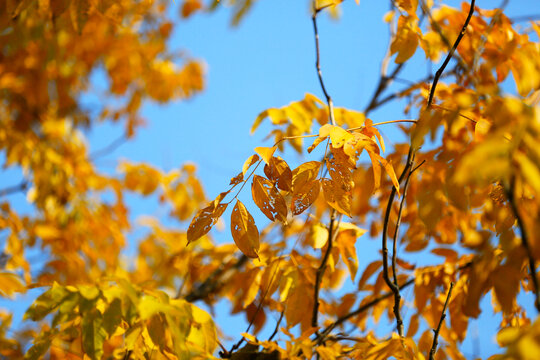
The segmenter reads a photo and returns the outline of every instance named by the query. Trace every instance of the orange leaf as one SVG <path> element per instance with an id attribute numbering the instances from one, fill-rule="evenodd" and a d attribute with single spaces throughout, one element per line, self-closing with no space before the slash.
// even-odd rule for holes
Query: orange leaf
<path id="1" fill-rule="evenodd" d="M 259 160 L 259 156 L 257 154 L 253 154 L 255 155 L 250 156 L 245 162 L 242 169 L 242 174 L 245 175 L 248 169 Z"/>
<path id="2" fill-rule="evenodd" d="M 283 222 L 286 222 L 288 211 L 286 202 L 272 182 L 260 176 L 255 175 L 252 184 L 252 196 L 255 203 L 260 209 L 271 221 L 275 221 L 277 219 Z"/>
<path id="3" fill-rule="evenodd" d="M 268 178 L 272 181 L 277 182 L 277 187 L 282 190 L 286 191 L 290 191 L 292 187 L 292 172 L 287 163 L 280 157 L 272 157 L 269 164 L 264 166 L 264 172 Z"/>
<path id="4" fill-rule="evenodd" d="M 213 226 L 221 216 L 227 207 L 227 204 L 220 204 L 221 200 L 226 196 L 228 192 L 223 192 L 212 202 L 206 207 L 200 210 L 197 214 L 193 219 L 187 231 L 188 244 L 198 239 L 210 231 Z"/>
<path id="5" fill-rule="evenodd" d="M 259 242 L 259 233 L 253 218 L 244 205 L 238 200 L 231 215 L 231 233 L 237 247 L 247 256 L 251 258 L 258 258 Z"/>
<path id="6" fill-rule="evenodd" d="M 321 163 L 317 161 L 311 161 L 300 165 L 300 166 L 293 170 L 292 175 L 292 183 L 293 191 L 297 192 L 307 184 L 311 182 L 317 178 Z"/>
<path id="7" fill-rule="evenodd" d="M 294 215 L 298 215 L 300 214 L 312 205 L 312 204 L 317 198 L 319 194 L 320 190 L 320 182 L 316 180 L 312 180 L 311 182 L 305 183 L 303 187 L 299 188 L 295 186 L 295 191 L 294 189 L 291 205 L 291 210 Z"/>

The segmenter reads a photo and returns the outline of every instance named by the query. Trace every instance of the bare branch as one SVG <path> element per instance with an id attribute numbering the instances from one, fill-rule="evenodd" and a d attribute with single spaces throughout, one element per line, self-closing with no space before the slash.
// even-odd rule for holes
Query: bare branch
<path id="1" fill-rule="evenodd" d="M 461 31 L 440 68 L 437 71 L 435 75 L 428 99 L 427 108 L 431 106 L 436 88 L 438 82 L 441 76 L 452 57 L 464 35 L 465 35 L 467 27 L 474 12 L 475 0 L 471 0 L 469 12 Z"/>
<path id="2" fill-rule="evenodd" d="M 3 197 L 17 192 L 24 191 L 26 190 L 28 186 L 28 181 L 24 180 L 19 183 L 19 184 L 7 187 L 3 189 L 0 189 L 0 197 Z"/>
<path id="3" fill-rule="evenodd" d="M 312 20 L 313 24 L 315 41 L 316 51 L 316 69 L 319 81 L 323 92 L 327 101 L 329 109 L 329 120 L 332 125 L 336 125 L 333 108 L 333 103 L 331 98 L 325 87 L 322 75 L 320 64 L 320 57 L 319 38 L 317 24 L 317 16 L 320 11 L 325 8 L 315 8 L 315 1 L 313 4 L 313 11 Z"/>
<path id="4" fill-rule="evenodd" d="M 519 229 L 520 229 L 522 245 L 526 252 L 528 258 L 529 266 L 529 270 L 533 285 L 535 293 L 535 306 L 538 312 L 540 312 L 540 290 L 537 276 L 536 271 L 536 267 L 534 258 L 529 244 L 528 235 L 522 218 L 519 212 L 514 193 L 515 183 L 515 179 L 512 177 L 508 188 L 505 188 L 507 198 L 510 204 L 512 210 L 517 221 Z"/>
<path id="5" fill-rule="evenodd" d="M 437 329 L 434 329 L 434 336 L 432 345 L 429 356 L 429 360 L 433 360 L 436 352 L 436 349 L 438 345 L 438 338 L 442 324 L 446 316 L 446 312 L 447 306 L 451 297 L 451 295 L 454 284 L 452 281 L 450 284 L 450 286 L 443 308 L 439 323 Z"/>
<path id="6" fill-rule="evenodd" d="M 334 228 L 336 214 L 336 210 L 331 210 L 330 221 L 328 231 L 327 249 L 322 260 L 320 265 L 316 273 L 316 277 L 314 289 L 314 300 L 312 316 L 312 327 L 318 327 L 318 317 L 319 299 L 319 295 L 320 287 L 325 270 L 326 270 L 327 262 L 331 252 L 333 244 Z"/>
<path id="7" fill-rule="evenodd" d="M 413 168 L 411 163 L 411 169 L 408 173 L 403 190 L 403 192 L 399 208 L 398 213 L 393 239 L 392 269 L 393 275 L 394 285 L 398 286 L 397 279 L 396 262 L 397 264 L 397 241 L 399 234 L 399 230 L 401 222 L 402 212 L 406 197 L 408 187 L 412 173 L 420 167 L 425 161 L 424 159 L 418 166 Z"/>
<path id="8" fill-rule="evenodd" d="M 395 301 L 393 310 L 396 318 L 398 335 L 403 336 L 403 322 L 399 310 L 401 298 L 399 286 L 397 286 L 397 277 L 394 283 L 392 282 L 389 276 L 388 267 L 388 252 L 387 241 L 389 220 L 392 207 L 397 190 L 395 186 L 393 186 L 388 200 L 383 224 L 382 237 L 383 272 L 383 277 L 386 283 L 394 295 Z M 406 164 L 397 182 L 401 184 L 401 183 L 409 171 L 414 161 L 415 153 L 411 147 L 409 151 Z"/>
<path id="9" fill-rule="evenodd" d="M 272 341 L 272 339 L 276 336 L 278 332 L 279 326 L 284 316 L 285 311 L 282 311 L 279 318 L 277 322 L 274 330 L 270 337 L 269 336 L 268 341 Z"/>
<path id="10" fill-rule="evenodd" d="M 116 139 L 114 140 L 108 145 L 101 149 L 95 151 L 90 154 L 89 157 L 91 160 L 95 160 L 99 158 L 107 155 L 113 152 L 114 151 L 128 140 L 128 137 L 126 133 L 124 133 Z"/>

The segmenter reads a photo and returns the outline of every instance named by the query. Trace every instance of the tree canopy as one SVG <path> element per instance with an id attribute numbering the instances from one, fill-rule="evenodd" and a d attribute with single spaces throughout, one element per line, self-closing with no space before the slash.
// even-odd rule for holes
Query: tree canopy
<path id="1" fill-rule="evenodd" d="M 318 21 L 328 14 L 339 21 L 342 0 L 306 0 L 312 27 L 313 61 L 308 64 L 320 87 L 319 96 L 309 93 L 282 106 L 263 109 L 253 121 L 251 133 L 269 129 L 266 142 L 260 144 L 216 194 L 206 194 L 194 163 L 179 164 L 168 173 L 154 164 L 119 160 L 115 171 L 104 171 L 95 161 L 141 131 L 143 104 L 186 100 L 205 90 L 206 76 L 204 63 L 171 46 L 170 38 L 177 21 L 171 14 L 186 18 L 230 6 L 232 24 L 240 26 L 254 4 L 252 0 L 209 1 L 187 0 L 175 3 L 168 0 L 8 0 L 0 3 L 0 151 L 4 173 L 17 168 L 21 175 L 20 183 L 0 185 L 0 296 L 14 302 L 27 291 L 39 291 L 19 326 L 11 327 L 12 309 L 0 310 L 0 357 L 14 359 L 224 359 L 466 359 L 462 344 L 470 334 L 470 320 L 492 311 L 503 316 L 495 332 L 500 351 L 493 359 L 535 359 L 540 357 L 540 288 L 537 271 L 540 247 L 540 21 L 534 16 L 514 20 L 506 15 L 507 2 L 486 10 L 472 0 L 454 8 L 439 0 L 394 0 L 383 20 L 389 25 L 390 41 L 373 94 L 364 109 L 345 109 L 326 86 L 319 35 L 324 32 Z M 131 218 L 128 197 L 155 198 L 170 212 L 160 217 Z M 122 125 L 122 136 L 103 149 L 91 151 L 86 132 L 105 124 Z M 215 322 L 216 303 L 224 300 L 231 304 L 231 313 L 244 315 L 248 325 L 243 333 L 227 333 L 227 325 Z M 404 80 L 399 75 L 417 58 L 435 69 L 425 77 Z M 370 114 L 397 101 L 406 106 L 392 119 L 370 119 Z M 370 263 L 363 262 L 361 242 L 376 238 L 380 244 Z M 394 127 L 405 141 L 385 138 L 382 127 Z M 213 227 L 227 228 L 227 241 L 216 241 Z M 101 70 L 105 77 L 98 91 L 92 75 Z M 84 101 L 90 94 L 100 100 L 92 109 Z M 12 196 L 23 193 L 29 204 L 23 205 Z M 387 332 L 379 323 L 383 318 L 392 322 Z M 126 261 L 125 250 L 131 246 L 135 250 Z M 133 236 L 140 227 L 146 229 L 141 237 Z M 227 337 L 234 339 L 232 346 L 224 346 Z M 290 166 L 300 155 L 300 165 Z M 481 300 L 491 295 L 491 305 Z"/>

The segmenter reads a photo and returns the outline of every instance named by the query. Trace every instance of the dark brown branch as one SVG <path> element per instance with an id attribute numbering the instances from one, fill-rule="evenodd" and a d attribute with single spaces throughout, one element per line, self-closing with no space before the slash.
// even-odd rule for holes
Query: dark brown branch
<path id="1" fill-rule="evenodd" d="M 282 311 L 279 318 L 277 322 L 274 330 L 270 337 L 269 336 L 268 341 L 272 341 L 273 338 L 277 335 L 279 328 L 279 326 L 284 316 L 285 311 Z"/>
<path id="2" fill-rule="evenodd" d="M 377 102 L 373 105 L 372 110 L 381 106 L 388 102 L 401 97 L 409 93 L 413 88 L 417 87 L 421 84 L 430 81 L 435 77 L 429 76 L 410 85 L 410 86 L 404 89 L 388 95 Z M 451 70 L 440 76 L 441 78 L 453 75 L 456 73 L 456 69 Z"/>
<path id="3" fill-rule="evenodd" d="M 323 330 L 318 338 L 317 344 L 321 344 L 331 331 L 345 322 L 350 319 L 368 310 L 372 307 L 376 305 L 380 302 L 392 296 L 393 292 L 391 291 L 381 295 L 365 304 L 362 305 L 357 309 L 339 318 L 333 323 L 327 327 Z M 415 277 L 407 281 L 398 287 L 402 290 L 415 283 Z M 473 265 L 473 261 L 470 261 L 461 266 L 456 269 L 457 272 L 467 269 Z"/>
<path id="4" fill-rule="evenodd" d="M 461 31 L 440 68 L 437 71 L 435 75 L 428 99 L 427 108 L 429 108 L 432 104 L 437 84 L 441 76 L 452 57 L 464 35 L 465 35 L 467 27 L 474 12 L 475 0 L 471 0 L 469 13 L 463 26 Z"/>
<path id="5" fill-rule="evenodd" d="M 24 180 L 19 183 L 19 184 L 7 187 L 3 189 L 0 189 L 0 197 L 3 197 L 17 192 L 24 191 L 26 190 L 28 186 L 28 181 Z"/>
<path id="6" fill-rule="evenodd" d="M 383 75 L 379 78 L 379 82 L 376 89 L 374 94 L 371 99 L 368 105 L 364 111 L 365 115 L 367 116 L 369 112 L 370 112 L 376 108 L 380 105 L 378 99 L 381 94 L 388 86 L 392 80 L 394 80 L 398 73 L 403 69 L 404 63 L 399 63 L 390 75 L 391 76 Z"/>
<path id="7" fill-rule="evenodd" d="M 446 299 L 446 300 L 443 307 L 440 319 L 437 329 L 434 329 L 434 336 L 432 345 L 429 356 L 429 360 L 433 360 L 435 355 L 438 344 L 438 338 L 442 324 L 446 316 L 446 311 L 451 295 L 454 284 L 455 283 L 451 282 L 450 285 Z"/>
<path id="8" fill-rule="evenodd" d="M 410 178 L 413 172 L 417 170 L 425 161 L 424 160 L 417 166 L 413 168 L 411 163 L 411 169 L 408 173 L 403 190 L 403 192 L 399 208 L 398 213 L 393 239 L 392 269 L 394 285 L 398 286 L 397 279 L 397 273 L 396 269 L 397 257 L 397 242 L 399 235 L 399 230 L 401 222 L 402 212 L 404 205 L 406 197 L 408 187 L 410 182 Z"/>
<path id="9" fill-rule="evenodd" d="M 403 323 L 399 309 L 400 307 L 401 296 L 399 286 L 397 286 L 397 278 L 395 283 L 389 278 L 388 263 L 388 249 L 387 244 L 388 228 L 392 207 L 397 190 L 395 186 L 393 186 L 388 200 L 383 224 L 382 237 L 383 272 L 383 277 L 386 283 L 394 295 L 395 301 L 393 310 L 396 318 L 398 335 L 403 336 Z M 397 182 L 401 184 L 411 168 L 414 161 L 415 153 L 411 147 L 409 151 L 406 164 Z"/>
<path id="10" fill-rule="evenodd" d="M 325 8 L 315 8 L 315 2 L 313 11 L 312 20 L 313 24 L 315 41 L 316 51 L 316 69 L 321 88 L 328 104 L 329 110 L 329 120 L 332 125 L 336 125 L 333 108 L 333 103 L 331 98 L 325 87 L 322 75 L 320 64 L 320 56 L 319 39 L 317 23 L 317 16 L 320 11 Z"/>
<path id="11" fill-rule="evenodd" d="M 324 339 L 333 329 L 342 324 L 346 321 L 366 311 L 380 302 L 392 296 L 393 296 L 394 292 L 390 291 L 376 298 L 361 306 L 357 309 L 346 315 L 341 317 L 322 331 L 318 343 L 322 343 Z M 413 284 L 415 280 L 414 277 L 398 287 L 400 290 L 404 289 Z"/>
<path id="12" fill-rule="evenodd" d="M 328 259 L 330 255 L 332 248 L 333 237 L 336 211 L 332 209 L 330 217 L 330 221 L 328 231 L 327 249 L 322 260 L 320 265 L 316 273 L 316 277 L 314 289 L 314 301 L 312 314 L 312 318 L 311 327 L 317 327 L 318 325 L 319 293 L 320 287 L 324 273 L 326 269 Z"/>
<path id="13" fill-rule="evenodd" d="M 536 267 L 535 263 L 529 243 L 528 236 L 523 220 L 519 212 L 517 204 L 514 193 L 515 184 L 515 180 L 512 176 L 509 187 L 505 189 L 507 198 L 510 204 L 512 210 L 517 221 L 519 229 L 520 229 L 522 245 L 526 252 L 528 258 L 529 266 L 529 270 L 532 281 L 535 294 L 535 306 L 538 312 L 540 312 L 540 292 L 538 280 L 536 272 Z"/>

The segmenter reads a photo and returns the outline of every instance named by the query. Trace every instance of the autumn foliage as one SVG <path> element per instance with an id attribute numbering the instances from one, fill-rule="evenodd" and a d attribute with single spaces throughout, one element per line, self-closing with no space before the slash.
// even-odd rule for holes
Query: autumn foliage
<path id="1" fill-rule="evenodd" d="M 464 359 L 462 344 L 467 337 L 470 321 L 488 311 L 503 314 L 496 338 L 501 348 L 497 359 L 540 359 L 540 294 L 537 270 L 540 248 L 540 22 L 532 20 L 518 23 L 505 16 L 505 1 L 500 8 L 481 9 L 471 0 L 454 9 L 441 1 L 395 0 L 386 18 L 392 34 L 379 82 L 365 110 L 344 109 L 325 87 L 320 54 L 317 19 L 327 14 L 338 16 L 341 0 L 310 1 L 315 43 L 313 75 L 321 83 L 321 97 L 310 94 L 280 107 L 263 110 L 253 121 L 252 133 L 264 123 L 271 125 L 270 143 L 261 144 L 230 179 L 223 179 L 223 192 L 207 197 L 191 163 L 167 173 L 149 164 L 121 161 L 113 173 L 101 171 L 95 162 L 103 153 L 90 151 L 84 131 L 103 123 L 123 124 L 124 132 L 119 141 L 130 141 L 142 125 L 141 108 L 146 101 L 165 102 L 192 97 L 205 88 L 204 66 L 197 60 L 170 50 L 168 41 L 173 28 L 170 7 L 177 7 L 181 17 L 197 16 L 201 11 L 220 11 L 221 2 L 150 0 L 9 0 L 0 2 L 0 149 L 4 170 L 20 169 L 21 183 L 0 186 L 0 296 L 14 301 L 29 289 L 40 290 L 17 329 L 12 327 L 9 308 L 0 311 L 0 357 L 14 359 L 205 359 L 216 358 L 249 359 Z M 146 217 L 136 222 L 130 219 L 126 197 L 156 197 L 171 208 L 170 216 L 183 226 L 166 228 L 164 219 Z M 392 94 L 391 83 L 417 52 L 438 66 L 436 74 L 412 81 Z M 244 314 L 249 325 L 244 333 L 224 334 L 227 328 L 215 323 L 210 308 L 225 298 L 235 314 Z M 397 99 L 406 99 L 408 119 L 370 119 L 369 113 Z M 86 109 L 83 97 L 93 92 L 91 74 L 100 68 L 107 78 L 97 109 Z M 372 263 L 359 262 L 359 243 L 369 237 L 380 240 L 380 251 Z M 128 262 L 123 256 L 130 235 L 138 226 L 148 229 Z M 252 0 L 230 1 L 235 25 L 248 15 Z M 387 146 L 380 130 L 384 126 L 400 129 L 407 141 Z M 214 241 L 211 229 L 220 222 L 231 229 L 228 243 Z M 11 196 L 23 192 L 32 210 L 20 209 Z M 303 156 L 301 165 L 292 168 L 287 157 L 294 152 Z M 392 323 L 387 332 L 372 326 L 385 316 Z M 231 347 L 222 346 L 227 335 L 236 341 Z M 28 260 L 37 253 L 46 261 L 37 263 Z M 493 299 L 488 308 L 481 300 L 487 295 Z M 404 289 L 412 291 L 405 304 Z M 352 286 L 342 287 L 345 277 Z"/>

